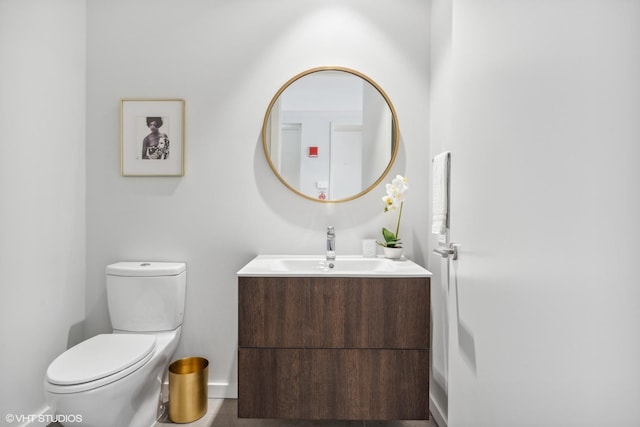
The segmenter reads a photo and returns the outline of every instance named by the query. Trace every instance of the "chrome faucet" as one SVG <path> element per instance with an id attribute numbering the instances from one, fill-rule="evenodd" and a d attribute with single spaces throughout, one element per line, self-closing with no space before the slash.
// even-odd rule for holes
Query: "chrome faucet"
<path id="1" fill-rule="evenodd" d="M 329 226 L 327 229 L 326 255 L 326 259 L 331 268 L 334 266 L 330 263 L 334 262 L 336 257 L 335 248 L 335 232 L 333 226 Z"/>

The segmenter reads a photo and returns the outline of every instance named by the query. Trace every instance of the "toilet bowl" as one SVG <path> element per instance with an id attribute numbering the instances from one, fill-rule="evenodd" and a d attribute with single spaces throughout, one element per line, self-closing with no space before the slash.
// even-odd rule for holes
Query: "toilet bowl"
<path id="1" fill-rule="evenodd" d="M 167 370 L 180 339 L 186 280 L 186 270 L 183 263 L 118 263 L 107 267 L 107 291 L 109 299 L 109 309 L 114 328 L 125 326 L 128 330 L 114 329 L 113 333 L 97 335 L 69 349 L 55 359 L 48 367 L 44 383 L 47 404 L 59 415 L 72 416 L 85 427 L 151 427 L 160 415 L 161 401 L 161 389 Z"/>

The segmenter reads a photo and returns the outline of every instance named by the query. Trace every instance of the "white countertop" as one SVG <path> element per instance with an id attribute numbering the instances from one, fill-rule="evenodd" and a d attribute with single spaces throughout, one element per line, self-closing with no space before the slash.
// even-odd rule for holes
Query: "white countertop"
<path id="1" fill-rule="evenodd" d="M 340 277 L 430 277 L 432 273 L 410 260 L 403 258 L 396 260 L 386 258 L 381 256 L 375 257 L 365 257 L 358 255 L 338 255 L 331 269 L 327 264 L 325 256 L 321 255 L 258 255 L 241 269 L 236 274 L 241 277 L 261 277 L 265 276 L 278 277 L 323 277 L 327 276 Z"/>

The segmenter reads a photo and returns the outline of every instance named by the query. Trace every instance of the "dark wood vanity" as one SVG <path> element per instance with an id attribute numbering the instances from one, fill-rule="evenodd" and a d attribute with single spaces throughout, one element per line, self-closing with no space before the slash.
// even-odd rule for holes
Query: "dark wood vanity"
<path id="1" fill-rule="evenodd" d="M 375 420 L 428 419 L 429 381 L 430 282 L 428 277 L 239 277 L 238 417 L 246 418 Z"/>

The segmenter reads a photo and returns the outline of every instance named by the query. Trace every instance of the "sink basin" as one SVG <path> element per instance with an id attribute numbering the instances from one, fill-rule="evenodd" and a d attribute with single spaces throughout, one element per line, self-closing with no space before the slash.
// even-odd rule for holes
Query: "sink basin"
<path id="1" fill-rule="evenodd" d="M 430 277 L 431 273 L 413 262 L 405 259 L 393 260 L 381 257 L 367 258 L 355 255 L 349 256 L 337 256 L 332 268 L 323 256 L 258 255 L 238 272 L 238 276 L 283 276 L 298 277 L 331 276 L 376 277 Z"/>
<path id="2" fill-rule="evenodd" d="M 334 262 L 329 263 L 325 260 L 317 259 L 289 258 L 278 259 L 271 262 L 270 267 L 275 271 L 307 271 L 326 270 L 357 272 L 368 271 L 391 272 L 397 269 L 396 265 L 388 259 L 380 258 L 343 258 L 338 259 Z"/>

